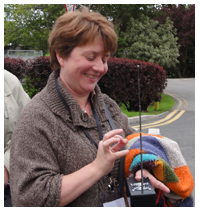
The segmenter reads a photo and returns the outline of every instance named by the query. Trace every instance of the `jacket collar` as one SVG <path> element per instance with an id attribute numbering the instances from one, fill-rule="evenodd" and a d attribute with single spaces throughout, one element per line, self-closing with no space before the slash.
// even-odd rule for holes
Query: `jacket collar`
<path id="1" fill-rule="evenodd" d="M 67 90 L 64 86 L 59 77 L 59 70 L 52 72 L 50 76 L 49 77 L 46 87 L 44 89 L 45 94 L 42 95 L 44 96 L 42 99 L 53 112 L 63 118 L 71 128 L 76 130 L 79 126 L 82 126 L 86 128 L 92 128 L 97 127 L 95 120 L 93 117 L 87 116 L 72 96 Z M 96 112 L 101 122 L 106 121 L 107 119 L 104 108 L 103 101 L 103 97 L 99 87 L 97 86 L 96 86 L 94 91 L 92 94 L 92 102 Z M 69 113 L 59 97 L 55 85 L 55 79 L 58 78 L 58 84 L 60 92 L 62 95 L 64 99 L 70 108 L 71 115 L 70 117 Z"/>

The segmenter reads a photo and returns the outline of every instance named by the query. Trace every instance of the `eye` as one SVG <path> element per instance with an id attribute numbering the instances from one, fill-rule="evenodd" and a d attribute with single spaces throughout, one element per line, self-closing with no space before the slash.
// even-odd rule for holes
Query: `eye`
<path id="1" fill-rule="evenodd" d="M 95 55 L 92 53 L 85 53 L 84 56 L 88 61 L 93 61 L 95 59 Z"/>
<path id="2" fill-rule="evenodd" d="M 107 63 L 107 62 L 110 57 L 110 53 L 108 53 L 102 57 L 102 61 L 103 63 Z"/>
<path id="3" fill-rule="evenodd" d="M 92 61 L 94 60 L 94 57 L 92 56 L 86 56 L 87 60 Z"/>
<path id="4" fill-rule="evenodd" d="M 102 62 L 104 63 L 108 63 L 107 62 L 109 58 L 109 56 L 106 56 L 102 58 Z"/>
<path id="5" fill-rule="evenodd" d="M 104 63 L 107 63 L 107 59 L 102 59 L 103 64 Z"/>

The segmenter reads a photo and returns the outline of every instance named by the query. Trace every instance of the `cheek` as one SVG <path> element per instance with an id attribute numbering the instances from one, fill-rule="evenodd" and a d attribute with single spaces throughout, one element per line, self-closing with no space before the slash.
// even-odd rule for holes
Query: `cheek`
<path id="1" fill-rule="evenodd" d="M 108 70 L 108 66 L 106 65 L 104 69 L 104 74 L 106 74 Z"/>
<path id="2" fill-rule="evenodd" d="M 100 77 L 98 81 L 107 73 L 108 69 L 108 67 L 107 67 L 103 69 L 105 70 L 103 71 L 105 72 L 101 73 Z"/>
<path id="3" fill-rule="evenodd" d="M 84 60 L 80 62 L 79 61 L 78 67 L 79 65 L 79 68 L 83 70 L 87 70 L 91 68 L 92 68 L 92 64 L 89 62 L 85 60 Z"/>

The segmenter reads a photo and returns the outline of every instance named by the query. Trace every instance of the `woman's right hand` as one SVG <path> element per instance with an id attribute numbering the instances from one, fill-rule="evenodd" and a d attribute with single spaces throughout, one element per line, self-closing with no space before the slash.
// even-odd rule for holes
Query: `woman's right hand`
<path id="1" fill-rule="evenodd" d="M 99 143 L 98 147 L 97 156 L 95 160 L 91 163 L 82 168 L 74 173 L 63 176 L 62 180 L 61 195 L 59 206 L 64 206 L 71 202 L 87 190 L 103 176 L 109 173 L 112 169 L 114 165 L 115 160 L 125 155 L 130 151 L 126 150 L 118 151 L 121 149 L 126 145 L 128 141 L 127 140 L 122 138 L 119 134 L 120 134 L 124 131 L 121 129 L 116 129 L 118 130 L 113 130 L 105 134 L 103 140 Z"/>
<path id="2" fill-rule="evenodd" d="M 98 168 L 98 172 L 102 173 L 102 176 L 109 173 L 112 169 L 114 165 L 115 160 L 119 158 L 128 154 L 129 150 L 125 150 L 119 151 L 121 149 L 128 143 L 128 140 L 119 135 L 120 134 L 124 131 L 121 129 L 115 129 L 117 130 L 113 130 L 105 134 L 103 140 L 99 143 L 98 148 L 97 156 L 93 163 Z M 114 146 L 111 145 L 115 144 L 114 145 Z"/>

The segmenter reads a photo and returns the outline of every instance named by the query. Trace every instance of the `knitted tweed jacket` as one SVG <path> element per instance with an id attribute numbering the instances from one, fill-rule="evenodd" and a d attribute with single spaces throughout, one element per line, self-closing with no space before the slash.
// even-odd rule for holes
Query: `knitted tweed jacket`
<path id="1" fill-rule="evenodd" d="M 95 120 L 91 115 L 86 119 L 82 117 L 84 113 L 78 104 L 65 88 L 62 83 L 59 77 L 59 71 L 55 71 L 50 76 L 46 86 L 40 93 L 36 95 L 21 113 L 17 123 L 15 131 L 13 135 L 11 149 L 11 156 L 10 177 L 11 193 L 13 206 L 42 206 L 57 207 L 60 201 L 61 183 L 63 175 L 70 174 L 80 169 L 91 162 L 96 158 L 97 150 L 93 143 L 88 139 L 79 127 L 82 125 L 98 144 L 100 140 L 99 134 Z M 122 114 L 117 104 L 106 95 L 102 94 L 98 86 L 95 87 L 95 95 L 93 99 L 93 105 L 98 116 L 101 126 L 103 135 L 111 130 L 103 104 L 103 100 L 106 104 L 117 128 L 121 128 L 125 131 L 121 134 L 124 137 L 135 132 L 128 124 L 128 118 Z M 107 187 L 109 180 L 107 174 L 97 182 L 89 189 L 67 206 L 78 206 L 82 207 L 91 206 L 100 206 L 99 196 Z M 68 117 L 68 112 L 59 97 L 55 87 L 55 78 L 57 78 L 60 91 L 71 111 L 71 117 Z M 118 178 L 118 159 L 112 171 L 113 177 Z"/>

